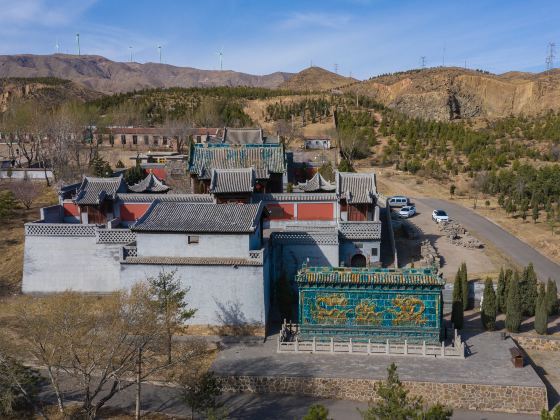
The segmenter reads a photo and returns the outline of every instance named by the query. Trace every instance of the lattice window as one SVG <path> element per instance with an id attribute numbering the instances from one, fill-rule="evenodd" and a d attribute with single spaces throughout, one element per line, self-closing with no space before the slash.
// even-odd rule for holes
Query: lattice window
<path id="1" fill-rule="evenodd" d="M 27 223 L 25 226 L 25 234 L 28 236 L 92 236 L 92 237 L 96 236 L 96 225 L 72 224 L 39 223 Z"/>
<path id="2" fill-rule="evenodd" d="M 343 236 L 348 239 L 380 239 L 381 235 L 381 222 L 349 222 L 343 223 L 342 221 L 339 225 L 340 231 Z"/>
<path id="3" fill-rule="evenodd" d="M 136 234 L 128 229 L 97 229 L 97 243 L 117 243 L 127 244 L 136 240 Z"/>

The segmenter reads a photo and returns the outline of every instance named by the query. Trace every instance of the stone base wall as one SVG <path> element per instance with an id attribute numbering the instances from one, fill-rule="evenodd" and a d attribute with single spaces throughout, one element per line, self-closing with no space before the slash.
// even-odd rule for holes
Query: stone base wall
<path id="1" fill-rule="evenodd" d="M 543 337 L 534 337 L 530 336 L 516 335 L 517 336 L 512 336 L 519 346 L 525 350 L 548 351 L 560 351 L 560 339 L 556 339 Z"/>
<path id="2" fill-rule="evenodd" d="M 265 337 L 265 327 L 261 325 L 203 325 L 198 324 L 194 325 L 188 325 L 179 332 L 184 335 L 203 336 L 211 336 L 215 335 L 222 336 L 248 336 Z"/>
<path id="3" fill-rule="evenodd" d="M 507 386 L 403 381 L 405 388 L 409 390 L 411 397 L 421 396 L 426 404 L 432 404 L 439 403 L 455 409 L 510 412 L 517 413 L 539 413 L 544 408 L 548 407 L 546 390 L 545 386 L 539 387 Z M 364 402 L 376 401 L 377 397 L 375 390 L 375 385 L 379 380 L 342 378 L 280 377 L 230 376 L 223 376 L 224 392 L 270 393 L 302 395 L 324 398 L 340 399 Z"/>

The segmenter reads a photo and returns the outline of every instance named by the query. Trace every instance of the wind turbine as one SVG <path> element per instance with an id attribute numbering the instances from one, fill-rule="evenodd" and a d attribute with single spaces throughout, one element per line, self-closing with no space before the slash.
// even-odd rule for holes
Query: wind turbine
<path id="1" fill-rule="evenodd" d="M 219 57 L 220 71 L 224 70 L 223 69 L 223 47 L 216 53 Z"/>
<path id="2" fill-rule="evenodd" d="M 57 54 L 59 53 L 60 47 L 59 42 L 57 37 L 55 46 Z"/>
<path id="3" fill-rule="evenodd" d="M 78 32 L 76 35 L 76 36 L 78 52 L 78 56 L 82 55 L 81 54 L 80 47 L 80 36 Z"/>
<path id="4" fill-rule="evenodd" d="M 161 65 L 162 61 L 162 47 L 161 45 L 157 45 L 159 46 L 157 47 L 159 51 L 159 62 Z"/>
<path id="5" fill-rule="evenodd" d="M 130 62 L 132 62 L 132 46 L 129 46 L 130 58 Z"/>

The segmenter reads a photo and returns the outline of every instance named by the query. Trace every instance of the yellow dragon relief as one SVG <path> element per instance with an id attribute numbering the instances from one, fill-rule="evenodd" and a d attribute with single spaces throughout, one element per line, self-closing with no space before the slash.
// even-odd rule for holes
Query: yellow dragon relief
<path id="1" fill-rule="evenodd" d="M 425 309 L 425 305 L 423 301 L 414 297 L 406 297 L 398 296 L 392 300 L 392 304 L 400 310 L 389 308 L 386 310 L 394 315 L 393 325 L 411 324 L 422 325 L 428 321 L 423 317 Z"/>
<path id="2" fill-rule="evenodd" d="M 331 294 L 333 295 L 317 296 L 315 304 L 315 318 L 320 321 L 331 320 L 335 322 L 340 322 L 346 320 L 348 314 L 353 309 L 341 309 L 336 306 L 347 306 L 347 299 L 342 295 Z"/>
<path id="3" fill-rule="evenodd" d="M 367 299 L 362 299 L 360 303 L 356 305 L 355 310 L 356 317 L 355 319 L 357 324 L 373 324 L 378 325 L 381 321 L 381 317 L 383 312 L 376 312 L 374 303 Z"/>

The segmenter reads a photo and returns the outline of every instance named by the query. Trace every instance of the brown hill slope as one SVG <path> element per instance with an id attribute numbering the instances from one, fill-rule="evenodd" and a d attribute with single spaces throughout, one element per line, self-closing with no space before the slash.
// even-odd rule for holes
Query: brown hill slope
<path id="1" fill-rule="evenodd" d="M 291 78 L 280 85 L 280 88 L 291 90 L 303 91 L 319 91 L 328 90 L 350 84 L 355 82 L 358 80 L 351 78 L 342 76 L 319 67 L 310 67 L 300 72 L 295 74 Z"/>
<path id="2" fill-rule="evenodd" d="M 76 100 L 84 102 L 96 99 L 102 96 L 101 93 L 88 89 L 71 81 L 53 78 L 10 78 L 6 79 L 0 79 L 0 112 L 4 112 L 8 108 L 9 104 L 15 100 L 34 100 L 49 107 L 56 106 L 64 102 L 71 100 Z"/>
<path id="3" fill-rule="evenodd" d="M 186 67 L 178 67 L 166 64 L 148 63 L 144 64 L 115 62 L 100 56 L 80 56 L 60 54 L 48 55 L 8 55 L 0 56 L 0 78 L 13 77 L 54 77 L 71 80 L 94 90 L 109 94 L 147 88 L 223 86 L 246 86 L 274 88 L 289 78 L 293 74 L 278 72 L 262 76 L 253 75 L 231 71 L 222 71 L 202 70 Z"/>
<path id="4" fill-rule="evenodd" d="M 388 106 L 412 116 L 430 119 L 445 120 L 461 118 L 483 117 L 492 118 L 502 117 L 512 114 L 521 114 L 532 115 L 552 110 L 560 110 L 560 70 L 557 69 L 549 73 L 534 73 L 509 72 L 502 75 L 496 75 L 458 68 L 435 68 L 405 72 L 377 77 L 349 87 L 345 90 L 371 97 Z"/>

